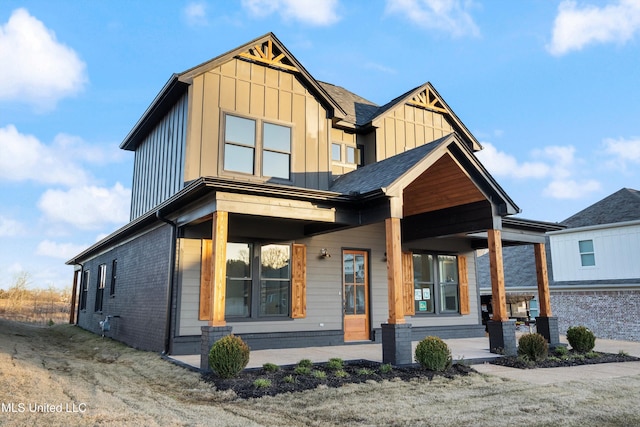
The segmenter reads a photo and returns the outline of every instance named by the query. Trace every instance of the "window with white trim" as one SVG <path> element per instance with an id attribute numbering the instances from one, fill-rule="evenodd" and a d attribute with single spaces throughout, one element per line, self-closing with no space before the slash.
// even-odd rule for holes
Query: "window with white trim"
<path id="1" fill-rule="evenodd" d="M 578 242 L 578 244 L 581 261 L 581 266 L 595 266 L 595 254 L 594 249 L 593 240 L 582 240 Z"/>
<path id="2" fill-rule="evenodd" d="M 83 272 L 81 285 L 80 304 L 80 310 L 86 310 L 87 299 L 88 295 L 88 290 L 90 275 L 90 271 L 88 270 L 84 270 Z"/>
<path id="3" fill-rule="evenodd" d="M 291 180 L 292 131 L 291 127 L 256 119 L 242 117 L 226 114 L 224 128 L 224 146 L 223 167 L 226 171 L 287 180 Z"/>

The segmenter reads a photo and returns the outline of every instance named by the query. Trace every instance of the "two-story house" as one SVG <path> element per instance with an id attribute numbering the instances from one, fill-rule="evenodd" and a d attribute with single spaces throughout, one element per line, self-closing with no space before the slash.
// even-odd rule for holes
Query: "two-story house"
<path id="1" fill-rule="evenodd" d="M 430 83 L 417 86 L 381 107 L 340 87 L 316 80 L 271 32 L 185 72 L 172 76 L 120 146 L 135 153 L 130 223 L 68 261 L 75 269 L 74 282 L 78 287 L 77 324 L 100 334 L 100 321 L 111 315 L 109 336 L 138 348 L 182 354 L 205 354 L 214 340 L 230 332 L 243 337 L 253 349 L 334 345 L 349 342 L 382 342 L 384 360 L 395 364 L 412 363 L 411 342 L 430 334 L 445 337 L 483 337 L 475 270 L 475 248 L 487 247 L 491 250 L 496 302 L 504 299 L 501 258 L 501 244 L 533 243 L 544 252 L 544 232 L 555 229 L 552 224 L 508 218 L 520 210 L 473 154 L 482 147 Z M 515 333 L 500 305 L 496 305 L 490 334 L 491 348 L 515 352 Z M 543 293 L 547 282 L 539 282 Z"/>

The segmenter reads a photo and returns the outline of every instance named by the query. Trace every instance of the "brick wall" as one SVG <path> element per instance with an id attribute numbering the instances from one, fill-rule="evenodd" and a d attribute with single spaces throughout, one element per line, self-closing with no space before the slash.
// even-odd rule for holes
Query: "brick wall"
<path id="1" fill-rule="evenodd" d="M 111 320 L 111 330 L 104 334 L 138 349 L 163 352 L 165 344 L 165 333 L 167 310 L 171 240 L 171 226 L 163 225 L 94 258 L 84 263 L 84 269 L 90 269 L 90 275 L 86 310 L 81 311 L 78 318 L 78 326 L 101 335 L 100 323 L 107 315 L 120 316 Z M 99 264 L 106 264 L 107 268 L 102 312 L 96 313 L 94 309 L 97 290 L 98 268 Z M 112 273 L 112 260 L 117 258 L 117 276 L 114 296 L 109 296 Z"/>
<path id="2" fill-rule="evenodd" d="M 565 292 L 551 291 L 551 304 L 553 315 L 558 317 L 559 328 L 560 334 L 566 334 L 567 329 L 572 326 L 585 326 L 592 330 L 597 338 L 640 341 L 640 291 L 635 290 L 627 291 L 591 291 Z"/>

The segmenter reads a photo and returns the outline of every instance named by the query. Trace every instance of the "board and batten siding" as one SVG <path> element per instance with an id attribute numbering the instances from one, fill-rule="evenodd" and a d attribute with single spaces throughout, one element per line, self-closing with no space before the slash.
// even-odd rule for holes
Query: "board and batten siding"
<path id="1" fill-rule="evenodd" d="M 442 114 L 424 109 L 404 104 L 397 107 L 380 122 L 380 127 L 376 129 L 376 161 L 380 161 L 408 150 L 436 140 L 453 132 L 453 128 Z"/>
<path id="2" fill-rule="evenodd" d="M 293 73 L 238 59 L 234 59 L 194 78 L 190 90 L 190 113 L 185 170 L 185 182 L 204 176 L 228 176 L 234 174 L 223 171 L 222 158 L 224 150 L 221 126 L 225 113 L 291 126 L 292 136 L 291 168 L 293 185 L 305 188 L 327 190 L 330 182 L 329 132 L 331 123 L 324 108 L 304 86 Z M 263 181 L 267 178 L 242 175 L 243 179 Z"/>
<path id="3" fill-rule="evenodd" d="M 135 154 L 132 190 L 132 195 L 130 219 L 135 219 L 169 198 L 182 189 L 184 185 L 183 172 L 186 135 L 187 107 L 187 96 L 186 92 L 136 149 Z"/>
<path id="4" fill-rule="evenodd" d="M 307 254 L 306 317 L 301 319 L 244 321 L 227 323 L 236 334 L 255 333 L 336 330 L 343 330 L 342 271 L 342 249 L 369 250 L 370 305 L 371 327 L 375 329 L 388 321 L 388 300 L 387 271 L 384 222 L 366 226 L 319 235 L 295 241 L 306 246 Z M 179 335 L 184 336 L 200 335 L 202 326 L 206 326 L 208 322 L 198 320 L 198 311 L 200 276 L 201 239 L 180 239 L 178 277 L 180 289 L 180 298 Z M 464 253 L 467 258 L 469 276 L 470 314 L 462 316 L 414 316 L 406 318 L 407 323 L 419 326 L 478 325 L 478 294 L 476 282 L 474 253 L 470 250 Z M 326 249 L 332 257 L 324 258 L 319 256 L 321 249 Z"/>
<path id="5" fill-rule="evenodd" d="M 624 226 L 613 224 L 606 227 L 585 227 L 585 230 L 567 231 L 549 234 L 552 260 L 553 278 L 555 282 L 569 281 L 609 280 L 626 279 L 640 279 L 640 263 L 637 256 L 640 252 L 640 224 Z M 595 266 L 582 266 L 578 242 L 584 240 L 593 240 Z"/>

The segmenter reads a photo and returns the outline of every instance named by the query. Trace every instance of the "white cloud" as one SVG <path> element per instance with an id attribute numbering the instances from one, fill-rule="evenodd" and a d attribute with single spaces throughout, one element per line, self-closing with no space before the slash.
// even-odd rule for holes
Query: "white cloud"
<path id="1" fill-rule="evenodd" d="M 409 20 L 418 25 L 427 29 L 434 30 L 443 31 L 452 35 L 454 37 L 469 36 L 479 36 L 480 32 L 478 27 L 469 12 L 473 4 L 471 1 L 453 0 L 386 0 L 386 13 L 395 13 L 406 16 Z"/>
<path id="2" fill-rule="evenodd" d="M 7 237 L 16 236 L 22 233 L 24 229 L 23 225 L 19 222 L 10 218 L 5 217 L 0 215 L 0 237 Z"/>
<path id="3" fill-rule="evenodd" d="M 22 134 L 12 125 L 8 125 L 0 130 L 0 149 L 2 149 L 2 156 L 0 156 L 0 179 L 11 181 L 21 181 L 30 180 L 42 183 L 72 185 L 86 180 L 88 176 L 82 169 L 71 161 L 71 153 L 65 152 L 64 147 L 50 147 L 43 144 L 34 136 Z"/>
<path id="4" fill-rule="evenodd" d="M 616 139 L 609 138 L 602 141 L 605 149 L 605 153 L 613 157 L 613 159 L 608 162 L 609 167 L 619 168 L 626 170 L 628 163 L 635 164 L 640 164 L 640 138 L 628 139 L 621 138 L 616 140 Z"/>
<path id="5" fill-rule="evenodd" d="M 85 245 L 81 245 L 70 243 L 58 243 L 48 240 L 44 240 L 38 244 L 35 254 L 49 257 L 66 260 L 70 259 L 74 255 L 78 254 L 88 247 Z"/>
<path id="6" fill-rule="evenodd" d="M 187 23 L 192 26 L 204 26 L 208 24 L 207 13 L 207 4 L 203 2 L 191 2 L 184 8 L 183 13 Z"/>
<path id="7" fill-rule="evenodd" d="M 578 181 L 571 179 L 566 180 L 555 180 L 548 184 L 546 188 L 542 191 L 545 196 L 557 199 L 579 199 L 597 191 L 601 190 L 601 184 L 595 180 L 584 180 Z"/>
<path id="8" fill-rule="evenodd" d="M 490 143 L 482 142 L 483 150 L 475 154 L 492 175 L 505 177 L 509 177 L 521 179 L 530 178 L 543 178 L 549 175 L 551 167 L 544 163 L 540 162 L 529 162 L 519 163 L 516 158 L 504 152 L 500 151 Z"/>
<path id="9" fill-rule="evenodd" d="M 21 8 L 14 11 L 6 24 L 0 26 L 0 87 L 0 100 L 20 101 L 34 106 L 39 110 L 48 110 L 54 108 L 58 100 L 67 96 L 74 95 L 82 90 L 87 82 L 86 65 L 72 49 L 57 41 L 55 33 L 45 27 L 43 23 L 29 14 L 26 9 Z"/>
<path id="10" fill-rule="evenodd" d="M 299 21 L 306 24 L 318 26 L 327 26 L 336 23 L 340 18 L 337 11 L 338 0 L 242 0 L 242 5 L 249 13 L 255 17 L 262 18 L 266 17 L 276 12 L 285 20 Z"/>
<path id="11" fill-rule="evenodd" d="M 82 229 L 95 229 L 108 224 L 122 225 L 128 222 L 130 205 L 131 190 L 123 187 L 120 183 L 116 183 L 112 188 L 108 188 L 93 186 L 85 186 L 73 188 L 66 191 L 49 189 L 41 196 L 38 206 L 48 219 L 57 222 L 69 224 Z"/>
<path id="12" fill-rule="evenodd" d="M 558 14 L 555 19 L 551 42 L 546 49 L 553 55 L 560 56 L 574 50 L 580 50 L 589 44 L 614 42 L 622 44 L 630 40 L 640 28 L 640 3 L 636 0 L 620 0 L 601 8 L 589 5 L 580 8 L 574 0 L 565 0 L 558 6 Z"/>

